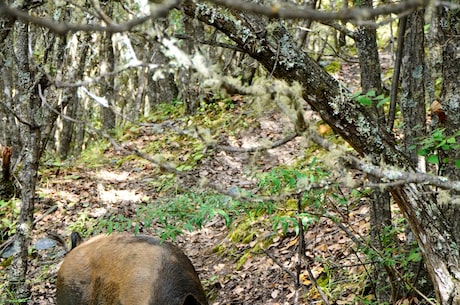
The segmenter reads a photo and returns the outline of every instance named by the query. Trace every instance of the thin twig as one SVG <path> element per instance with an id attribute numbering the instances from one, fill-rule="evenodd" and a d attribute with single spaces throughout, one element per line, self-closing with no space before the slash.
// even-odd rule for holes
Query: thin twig
<path id="1" fill-rule="evenodd" d="M 291 277 L 294 279 L 296 279 L 296 275 L 290 270 L 285 267 L 276 257 L 267 250 L 262 248 L 262 251 L 271 259 L 285 272 Z"/>
<path id="2" fill-rule="evenodd" d="M 437 176 L 421 172 L 407 172 L 402 169 L 393 167 L 383 167 L 375 165 L 369 162 L 364 161 L 348 153 L 339 146 L 329 141 L 321 136 L 314 130 L 311 128 L 306 136 L 314 142 L 329 151 L 343 150 L 343 154 L 339 158 L 345 166 L 357 169 L 365 173 L 376 177 L 382 179 L 382 182 L 377 185 L 391 187 L 397 185 L 414 183 L 419 184 L 431 185 L 439 187 L 443 189 L 448 189 L 456 191 L 460 191 L 460 181 L 454 181 L 442 176 Z"/>
<path id="3" fill-rule="evenodd" d="M 390 97 L 390 103 L 388 119 L 387 128 L 390 132 L 393 130 L 396 112 L 397 97 L 399 85 L 400 75 L 404 45 L 404 37 L 406 29 L 407 20 L 407 16 L 403 16 L 399 21 L 398 30 L 398 41 L 396 57 L 394 67 L 393 78 L 391 86 Z"/>
<path id="4" fill-rule="evenodd" d="M 160 5 L 156 5 L 149 15 L 141 17 L 119 24 L 111 24 L 107 26 L 102 26 L 94 24 L 73 24 L 61 22 L 56 22 L 50 18 L 43 18 L 32 16 L 20 10 L 11 7 L 5 3 L 5 1 L 0 0 L 0 16 L 8 16 L 22 21 L 26 23 L 30 23 L 47 28 L 52 32 L 59 35 L 63 35 L 72 32 L 84 31 L 93 32 L 100 32 L 117 33 L 131 30 L 135 27 L 142 24 L 151 19 L 166 17 L 168 12 L 179 5 L 180 0 L 166 0 Z"/>
<path id="5" fill-rule="evenodd" d="M 272 6 L 243 1 L 244 0 L 210 0 L 212 3 L 248 13 L 253 13 L 266 16 L 272 18 L 295 19 L 305 19 L 318 21 L 345 20 L 357 24 L 361 24 L 367 20 L 383 15 L 398 14 L 416 10 L 429 4 L 430 0 L 409 0 L 401 2 L 397 4 L 384 5 L 376 8 L 364 8 L 358 7 L 348 8 L 344 8 L 337 11 L 320 11 L 307 6 L 286 6 L 272 5 Z"/>
<path id="6" fill-rule="evenodd" d="M 295 296 L 296 294 L 295 300 L 295 304 L 299 304 L 299 299 L 300 279 L 302 264 L 302 259 L 305 255 L 306 249 L 305 251 L 305 246 L 303 225 L 301 217 L 297 217 L 299 218 L 297 220 L 299 229 L 298 250 L 298 254 L 296 266 L 296 277 Z M 302 201 L 304 193 L 305 192 L 299 192 L 297 196 L 297 213 L 299 216 L 302 212 Z"/>
<path id="7" fill-rule="evenodd" d="M 298 244 L 299 251 L 298 256 L 299 254 L 299 263 L 301 263 L 301 258 L 305 256 L 305 268 L 307 271 L 310 279 L 313 284 L 318 292 L 325 305 L 331 305 L 326 295 L 318 284 L 311 270 L 310 265 L 306 256 L 306 252 L 304 238 L 304 234 L 302 221 L 300 217 L 298 218 L 299 232 L 299 246 Z M 297 196 L 298 208 L 298 214 L 302 213 L 302 204 L 303 192 L 299 192 Z M 300 267 L 299 269 L 298 277 L 300 275 Z"/>
<path id="8" fill-rule="evenodd" d="M 244 153 L 255 152 L 259 152 L 268 150 L 276 148 L 285 144 L 293 140 L 300 135 L 297 133 L 291 133 L 291 134 L 268 145 L 264 145 L 253 147 L 246 148 L 242 147 L 227 146 L 223 145 L 213 144 L 212 143 L 208 144 L 208 146 L 216 149 L 225 151 L 229 152 Z"/>

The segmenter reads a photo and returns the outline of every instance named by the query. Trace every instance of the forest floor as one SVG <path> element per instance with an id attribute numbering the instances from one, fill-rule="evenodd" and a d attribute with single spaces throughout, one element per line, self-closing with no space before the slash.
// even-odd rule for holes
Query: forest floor
<path id="1" fill-rule="evenodd" d="M 293 231 L 283 234 L 281 229 L 273 231 L 268 219 L 264 222 L 259 217 L 246 229 L 253 231 L 255 237 L 249 241 L 237 241 L 229 236 L 240 223 L 247 222 L 248 214 L 233 218 L 232 224 L 229 228 L 221 217 L 215 216 L 201 228 L 178 236 L 174 241 L 190 258 L 199 274 L 212 305 L 231 304 L 321 304 L 321 297 L 309 275 L 313 275 L 325 294 L 335 300 L 336 304 L 355 304 L 359 289 L 356 285 L 364 282 L 365 264 L 356 264 L 361 258 L 355 251 L 356 247 L 345 230 L 329 219 L 322 218 L 306 232 L 306 256 L 302 259 L 300 273 L 296 274 L 296 266 L 299 262 L 298 248 L 299 238 Z M 126 158 L 125 152 L 112 147 L 104 152 L 104 166 L 44 167 L 40 179 L 39 191 L 40 197 L 37 205 L 34 243 L 53 232 L 68 239 L 71 227 L 88 227 L 86 233 L 90 232 L 93 221 L 109 215 L 121 215 L 128 217 L 135 215 L 137 206 L 160 199 L 162 195 L 154 183 L 157 176 L 162 173 L 155 165 L 138 158 Z M 204 158 L 192 171 L 197 177 L 216 182 L 226 191 L 234 187 L 245 189 L 257 188 L 255 180 L 247 174 L 248 167 L 256 162 L 261 170 L 267 172 L 281 164 L 293 164 L 306 148 L 305 139 L 299 137 L 283 145 L 256 156 L 245 153 L 217 151 L 212 158 Z M 54 285 L 56 274 L 65 252 L 62 246 L 33 251 L 34 258 L 28 273 L 33 289 L 33 304 L 55 304 L 55 290 Z M 277 112 L 268 112 L 260 119 L 257 127 L 245 133 L 238 134 L 238 145 L 247 147 L 262 142 L 268 138 L 273 141 L 291 127 L 288 119 Z M 366 236 L 368 228 L 366 203 L 362 202 L 355 205 L 344 215 L 338 215 L 347 219 L 347 228 L 357 236 Z M 140 149 L 152 140 L 150 128 L 144 128 L 137 138 L 131 138 L 128 144 Z M 154 235 L 155 231 L 148 227 L 139 227 L 142 234 Z M 307 120 L 319 120 L 312 112 L 307 109 Z M 254 246 L 269 237 L 271 242 L 263 247 Z M 343 281 L 340 285 L 324 284 L 325 277 L 329 281 Z M 176 181 L 183 188 L 187 188 L 187 181 Z M 296 288 L 297 277 L 300 282 L 300 288 Z"/>
<path id="2" fill-rule="evenodd" d="M 232 242 L 228 233 L 243 219 L 235 217 L 233 226 L 228 228 L 222 218 L 215 217 L 200 229 L 180 235 L 174 242 L 179 245 L 190 258 L 197 270 L 211 299 L 210 304 L 309 304 L 320 302 L 320 296 L 309 279 L 305 263 L 317 279 L 324 275 L 326 266 L 321 263 L 333 257 L 341 258 L 337 265 L 326 267 L 333 269 L 342 268 L 340 264 L 353 263 L 352 254 L 354 245 L 343 231 L 328 219 L 323 219 L 306 234 L 308 245 L 308 262 L 302 262 L 301 287 L 296 294 L 296 265 L 299 259 L 297 254 L 298 238 L 293 232 L 285 235 L 279 231 L 272 232 L 270 226 L 262 226 L 259 218 L 248 230 L 255 231 L 258 237 L 249 242 Z M 37 219 L 35 237 L 40 238 L 52 232 L 69 237 L 68 225 L 117 214 L 128 218 L 134 215 L 138 205 L 154 201 L 158 194 L 151 182 L 157 173 L 151 165 L 136 161 L 130 161 L 123 164 L 98 168 L 75 167 L 69 172 L 60 172 L 51 177 L 42 177 L 41 192 L 46 195 L 40 201 L 36 215 Z M 221 152 L 211 160 L 204 161 L 195 171 L 200 176 L 219 183 L 223 189 L 229 189 L 233 186 L 250 188 L 255 186 L 253 181 L 245 175 L 246 164 L 250 161 L 247 155 L 235 153 L 231 154 Z M 51 249 L 37 250 L 37 256 L 30 271 L 34 291 L 33 304 L 54 304 L 54 284 L 55 276 L 64 253 L 63 248 L 58 246 Z M 280 164 L 288 164 L 294 160 L 302 146 L 300 138 L 276 149 L 271 150 L 258 160 L 267 171 Z M 352 231 L 364 236 L 367 231 L 367 207 L 362 203 L 347 215 Z M 264 119 L 261 129 L 253 132 L 262 138 L 266 135 L 278 133 L 281 119 L 273 114 Z M 255 252 L 251 250 L 260 239 L 279 233 L 264 250 Z M 353 304 L 356 295 L 342 290 L 341 304 Z M 117 159 L 121 155 L 111 148 L 104 156 L 108 159 Z M 155 234 L 151 229 L 141 227 L 141 234 Z M 239 267 L 242 256 L 246 256 L 244 263 Z M 363 270 L 358 271 L 361 267 L 356 267 L 357 277 Z M 242 138 L 242 142 L 255 140 Z"/>

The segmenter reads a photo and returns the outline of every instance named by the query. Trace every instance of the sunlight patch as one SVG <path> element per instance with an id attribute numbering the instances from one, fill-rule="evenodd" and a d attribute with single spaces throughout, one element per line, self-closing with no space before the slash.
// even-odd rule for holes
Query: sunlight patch
<path id="1" fill-rule="evenodd" d="M 107 181 L 113 181 L 122 182 L 128 180 L 130 173 L 125 171 L 123 172 L 112 172 L 105 170 L 101 170 L 100 172 L 96 173 L 96 177 L 99 179 Z"/>
<path id="2" fill-rule="evenodd" d="M 133 190 L 110 190 L 106 191 L 98 188 L 99 194 L 99 198 L 105 203 L 115 203 L 120 201 L 139 202 L 142 200 L 143 196 L 142 194 L 138 194 Z"/>

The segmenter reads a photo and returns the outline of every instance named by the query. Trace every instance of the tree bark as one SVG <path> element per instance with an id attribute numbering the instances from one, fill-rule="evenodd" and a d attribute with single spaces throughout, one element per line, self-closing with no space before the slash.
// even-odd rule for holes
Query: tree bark
<path id="1" fill-rule="evenodd" d="M 401 75 L 402 80 L 401 89 L 401 112 L 403 116 L 404 139 L 405 151 L 414 164 L 419 163 L 416 149 L 410 149 L 410 147 L 417 144 L 420 139 L 426 135 L 425 85 L 424 84 L 425 72 L 424 39 L 424 11 L 420 10 L 408 16 L 404 42 Z M 419 169 L 425 171 L 425 167 Z"/>
<path id="2" fill-rule="evenodd" d="M 61 141 L 57 147 L 59 156 L 62 160 L 66 159 L 72 147 L 72 142 L 74 148 L 82 144 L 75 141 L 76 128 L 75 123 L 71 120 L 62 117 L 62 129 L 59 133 L 58 137 Z M 79 65 L 72 65 L 70 63 L 67 71 L 67 75 L 75 75 L 75 79 L 83 79 L 90 43 L 91 35 L 82 34 L 83 38 L 78 49 L 81 55 L 74 54 L 79 60 Z M 67 100 L 62 104 L 66 105 L 62 113 L 67 117 L 77 120 L 81 119 L 78 115 L 79 111 L 82 106 L 79 104 L 80 100 L 78 96 L 76 87 L 72 87 L 67 90 L 63 96 Z M 76 150 L 80 152 L 80 149 Z"/>
<path id="3" fill-rule="evenodd" d="M 417 149 L 410 148 L 416 145 L 427 134 L 426 111 L 425 86 L 427 74 L 426 69 L 424 31 L 424 10 L 419 10 L 407 16 L 405 21 L 399 22 L 406 22 L 403 33 L 402 32 L 404 44 L 398 48 L 402 47 L 400 105 L 401 112 L 403 119 L 404 143 L 404 149 L 406 154 L 417 167 L 417 171 L 426 172 L 425 160 L 417 155 Z M 429 280 L 427 271 L 422 261 L 407 266 L 414 274 L 418 274 L 416 286 L 421 291 L 426 294 L 430 293 L 433 289 L 431 282 Z M 411 247 L 414 240 L 408 229 L 406 232 L 406 247 Z"/>
<path id="4" fill-rule="evenodd" d="M 450 10 L 440 9 L 440 29 L 438 33 L 439 41 L 443 47 L 442 54 L 442 71 L 443 83 L 441 92 L 440 101 L 445 116 L 445 120 L 438 120 L 437 127 L 446 128 L 446 135 L 452 135 L 460 130 L 460 96 L 459 92 L 460 76 L 460 26 L 460 10 Z M 449 149 L 444 156 L 449 158 L 448 162 L 444 162 L 442 170 L 445 175 L 454 179 L 460 179 L 460 170 L 455 164 L 454 160 L 460 160 L 460 149 Z M 458 4 L 460 1 L 453 1 Z"/>
<path id="5" fill-rule="evenodd" d="M 414 169 L 412 162 L 398 147 L 394 139 L 385 128 L 377 124 L 377 120 L 368 109 L 350 98 L 350 93 L 308 56 L 297 48 L 286 29 L 279 23 L 273 24 L 261 31 L 254 31 L 262 24 L 248 24 L 225 12 L 205 6 L 204 4 L 196 5 L 190 0 L 183 3 L 184 12 L 222 31 L 242 49 L 260 62 L 268 71 L 272 71 L 274 77 L 292 82 L 299 82 L 303 87 L 303 97 L 322 118 L 326 122 L 361 155 L 380 155 L 387 164 L 404 168 L 409 171 Z M 416 237 L 426 261 L 430 275 L 435 285 L 436 295 L 441 304 L 460 304 L 460 287 L 459 248 L 453 234 L 451 224 L 447 222 L 433 195 L 433 191 L 430 187 L 414 184 L 392 186 L 390 190 L 393 197 L 405 215 Z"/>
<path id="6" fill-rule="evenodd" d="M 359 59 L 361 74 L 361 88 L 364 93 L 374 90 L 378 96 L 382 93 L 382 87 L 380 62 L 377 45 L 377 34 L 375 28 L 364 26 L 359 26 L 354 34 Z M 371 242 L 376 249 L 383 250 L 384 246 L 382 244 L 384 228 L 391 226 L 391 214 L 390 195 L 387 189 L 374 188 L 371 193 L 369 206 L 370 222 L 370 230 Z M 375 297 L 379 303 L 394 302 L 398 300 L 401 296 L 401 288 L 396 279 L 397 277 L 390 268 L 386 268 L 383 264 L 374 264 Z M 377 121 L 380 126 L 385 126 L 385 114 L 382 107 L 378 107 L 377 101 L 373 101 L 372 109 Z M 362 1 L 356 1 L 358 6 L 372 8 L 373 6 L 372 0 L 366 0 Z M 377 165 L 381 162 L 381 157 L 375 154 L 372 158 L 373 163 Z M 370 177 L 371 182 L 378 184 L 380 179 Z M 396 241 L 396 236 L 386 236 L 385 239 Z"/>
<path id="7" fill-rule="evenodd" d="M 105 81 L 101 87 L 101 95 L 106 97 L 108 105 L 106 106 L 101 106 L 101 117 L 103 128 L 107 131 L 112 131 L 116 126 L 116 117 L 114 109 L 115 105 L 115 76 L 111 74 L 105 77 Z M 100 55 L 104 62 L 101 66 L 101 74 L 109 73 L 115 70 L 115 57 L 112 39 L 112 33 L 104 32 L 102 42 L 103 46 L 102 49 L 104 53 Z M 113 3 L 108 2 L 106 6 L 107 10 L 106 14 L 111 18 L 113 9 L 112 7 Z"/>
<path id="8" fill-rule="evenodd" d="M 12 294 L 11 304 L 26 304 L 30 295 L 30 289 L 26 279 L 29 249 L 33 225 L 35 194 L 40 157 L 44 149 L 57 116 L 56 112 L 50 111 L 42 104 L 46 98 L 46 90 L 50 84 L 42 71 L 36 68 L 36 63 L 30 63 L 32 57 L 29 51 L 29 47 L 34 48 L 33 42 L 37 41 L 37 36 L 33 37 L 33 32 L 28 24 L 18 22 L 13 25 L 8 37 L 14 50 L 14 60 L 16 64 L 12 65 L 11 72 L 13 80 L 11 90 L 15 92 L 11 96 L 12 101 L 10 113 L 14 123 L 11 127 L 17 126 L 19 133 L 13 142 L 20 146 L 17 151 L 21 152 L 18 158 L 22 162 L 19 172 L 18 179 L 21 186 L 21 206 L 19 220 L 17 226 L 13 248 L 16 250 L 9 271 L 9 288 Z M 48 54 L 52 49 L 59 53 L 64 47 L 63 43 L 55 46 L 55 36 L 49 35 L 40 35 L 47 38 L 44 58 L 49 59 Z M 26 1 L 17 1 L 18 7 L 25 9 L 31 4 Z M 49 107 L 56 107 L 57 101 Z"/>
<path id="9" fill-rule="evenodd" d="M 442 110 L 445 115 L 445 119 L 437 118 L 435 128 L 445 128 L 445 136 L 451 136 L 460 130 L 460 96 L 459 92 L 460 76 L 460 30 L 459 26 L 460 22 L 460 11 L 452 9 L 439 8 L 439 14 L 440 18 L 438 36 L 439 41 L 443 47 L 442 52 L 442 74 L 443 82 L 440 99 Z M 454 234 L 455 240 L 460 240 L 460 207 L 458 203 L 460 202 L 460 193 L 451 191 L 449 194 L 449 200 L 443 204 L 443 210 L 446 220 L 447 218 Z M 454 180 L 460 180 L 460 169 L 455 165 L 455 160 L 460 160 L 460 149 L 447 149 L 449 150 L 438 149 L 438 155 L 440 158 L 440 169 L 442 174 Z M 459 0 L 454 2 L 459 4 Z M 446 161 L 442 160 L 447 157 Z"/>
<path id="10" fill-rule="evenodd" d="M 16 77 L 17 88 L 19 92 L 17 96 L 17 106 L 15 109 L 22 119 L 24 123 L 21 129 L 21 137 L 23 140 L 23 165 L 19 174 L 19 178 L 22 187 L 21 192 L 21 211 L 14 243 L 14 247 L 17 251 L 14 255 L 13 261 L 10 268 L 9 281 L 10 290 L 13 294 L 15 300 L 11 300 L 11 304 L 18 302 L 22 304 L 26 303 L 31 291 L 26 281 L 26 277 L 28 261 L 28 251 L 31 238 L 35 192 L 35 188 L 38 169 L 41 135 L 39 126 L 35 119 L 35 115 L 40 106 L 40 101 L 37 94 L 37 88 L 34 84 L 34 76 L 31 74 L 28 59 L 28 43 L 29 39 L 28 24 L 16 23 L 16 35 L 14 43 L 16 52 L 16 57 L 18 64 L 15 71 Z"/>

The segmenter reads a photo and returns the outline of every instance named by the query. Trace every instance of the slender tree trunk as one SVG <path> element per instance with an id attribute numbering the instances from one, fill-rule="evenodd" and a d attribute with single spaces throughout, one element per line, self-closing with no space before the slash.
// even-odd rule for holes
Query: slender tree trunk
<path id="1" fill-rule="evenodd" d="M 9 289 L 13 296 L 8 302 L 12 304 L 25 304 L 30 296 L 30 290 L 26 278 L 28 263 L 28 256 L 33 224 L 35 197 L 38 169 L 40 158 L 58 114 L 54 111 L 49 111 L 42 102 L 46 102 L 46 92 L 49 85 L 42 69 L 37 69 L 36 64 L 28 61 L 33 58 L 28 49 L 35 47 L 32 41 L 36 41 L 30 26 L 16 21 L 9 36 L 14 50 L 14 62 L 17 64 L 12 66 L 13 86 L 14 91 L 12 106 L 10 110 L 15 122 L 13 126 L 17 125 L 19 133 L 14 142 L 20 144 L 18 160 L 22 162 L 19 172 L 18 178 L 21 188 L 21 207 L 19 219 L 17 226 L 13 248 L 16 250 L 9 271 Z M 60 54 L 65 46 L 63 42 L 55 44 L 55 37 L 51 35 L 47 37 L 44 59 L 49 59 L 48 53 L 53 50 Z M 30 2 L 15 3 L 20 7 L 26 10 Z M 53 103 L 47 103 L 49 107 L 56 108 L 57 101 Z"/>
<path id="2" fill-rule="evenodd" d="M 170 102 L 178 97 L 178 89 L 175 81 L 174 74 L 168 71 L 167 66 L 170 60 L 165 56 L 161 47 L 161 44 L 156 41 L 152 41 L 152 50 L 154 53 L 153 62 L 159 65 L 165 69 L 162 77 L 156 80 L 154 80 L 153 84 L 155 88 L 154 101 L 155 104 L 165 102 Z"/>
<path id="3" fill-rule="evenodd" d="M 74 147 L 79 144 L 74 141 L 75 139 L 76 125 L 72 120 L 62 117 L 62 129 L 59 134 L 60 144 L 58 147 L 58 152 L 61 159 L 65 159 L 68 155 L 71 149 L 73 142 Z M 72 65 L 68 68 L 67 73 L 69 75 L 75 75 L 75 79 L 83 79 L 90 43 L 91 35 L 83 34 L 82 42 L 78 48 L 80 54 L 74 54 L 79 60 L 79 64 L 76 66 Z M 79 104 L 80 101 L 77 92 L 77 88 L 69 88 L 64 94 L 63 98 L 68 100 L 63 104 L 67 105 L 63 111 L 65 116 L 76 120 L 81 119 L 77 116 L 81 107 Z"/>
<path id="4" fill-rule="evenodd" d="M 403 49 L 402 71 L 401 80 L 402 78 L 401 91 L 401 112 L 403 116 L 404 139 L 405 151 L 411 159 L 413 164 L 417 164 L 418 160 L 417 151 L 409 148 L 426 135 L 425 89 L 424 84 L 425 72 L 424 39 L 424 11 L 420 10 L 408 16 Z M 424 167 L 419 169 L 424 171 Z"/>
<path id="5" fill-rule="evenodd" d="M 441 27 L 438 33 L 439 41 L 443 47 L 442 56 L 442 74 L 443 82 L 440 99 L 439 100 L 445 117 L 438 117 L 437 123 L 437 127 L 446 128 L 446 135 L 452 135 L 460 130 L 460 95 L 459 91 L 460 77 L 460 13 L 458 9 L 450 11 L 444 10 L 440 8 L 440 21 Z M 440 155 L 449 158 L 443 164 L 441 170 L 447 176 L 459 180 L 460 174 L 459 163 L 456 167 L 455 159 L 460 163 L 460 149 L 451 149 L 444 151 L 445 155 Z M 460 4 L 460 1 L 453 1 L 457 4 Z"/>
<path id="6" fill-rule="evenodd" d="M 101 95 L 106 97 L 108 105 L 107 107 L 101 105 L 101 117 L 104 130 L 110 131 L 114 129 L 116 125 L 116 117 L 114 109 L 115 105 L 115 78 L 113 74 L 106 77 L 101 89 L 102 89 Z M 103 43 L 104 47 L 102 48 L 104 53 L 100 56 L 102 57 L 104 62 L 103 67 L 106 68 L 100 72 L 103 74 L 115 71 L 115 57 L 114 50 L 111 33 L 105 32 L 102 44 Z M 112 16 L 112 7 L 113 3 L 108 2 L 106 6 L 106 13 L 109 17 Z"/>
<path id="7" fill-rule="evenodd" d="M 164 53 L 162 45 L 159 41 L 153 40 L 150 45 L 153 55 L 152 59 L 153 63 L 159 65 L 163 69 L 162 76 L 156 78 L 158 79 L 153 80 L 153 85 L 155 89 L 155 93 L 152 95 L 153 99 L 153 104 L 161 103 L 166 102 L 170 102 L 177 98 L 179 93 L 174 74 L 170 71 L 169 71 L 168 67 L 170 60 Z M 169 20 L 166 18 L 162 18 L 155 20 L 154 25 L 156 30 L 160 33 L 166 32 L 166 31 L 169 26 Z M 186 19 L 182 22 L 186 23 Z"/>
<path id="8" fill-rule="evenodd" d="M 70 150 L 71 145 L 73 136 L 74 126 L 74 122 L 61 117 L 62 123 L 62 129 L 59 131 L 57 131 L 58 135 L 58 141 L 56 144 L 58 152 L 59 157 L 62 161 L 66 159 Z M 78 106 L 78 99 L 76 95 L 76 90 L 71 89 L 68 96 L 62 98 L 68 99 L 67 106 L 63 111 L 63 114 L 67 117 L 75 118 L 75 116 Z"/>
<path id="9" fill-rule="evenodd" d="M 359 26 L 355 32 L 354 36 L 359 58 L 361 74 L 361 86 L 363 93 L 374 90 L 377 96 L 382 93 L 380 62 L 377 45 L 377 36 L 375 28 L 363 26 Z M 371 193 L 369 209 L 370 219 L 370 230 L 371 242 L 376 249 L 383 250 L 385 246 L 382 243 L 384 231 L 386 227 L 391 226 L 391 216 L 390 195 L 387 189 L 374 188 Z M 395 301 L 400 298 L 400 288 L 397 284 L 396 276 L 390 269 L 379 263 L 374 265 L 374 283 L 376 300 L 381 303 Z M 385 116 L 382 107 L 377 107 L 377 100 L 372 105 L 377 124 L 381 126 L 385 126 Z M 372 0 L 359 1 L 358 6 L 368 7 L 373 8 Z M 375 154 L 372 158 L 374 164 L 378 165 L 381 161 L 381 157 Z M 372 182 L 378 184 L 378 179 L 370 177 Z M 385 239 L 391 239 L 395 240 L 395 236 L 390 237 L 386 235 Z"/>
<path id="10" fill-rule="evenodd" d="M 402 47 L 400 107 L 403 118 L 404 144 L 404 149 L 406 154 L 410 159 L 413 165 L 417 165 L 417 171 L 426 172 L 425 163 L 417 154 L 417 150 L 410 148 L 417 144 L 427 134 L 426 119 L 425 79 L 427 75 L 426 68 L 424 34 L 424 10 L 419 10 L 407 16 L 405 21 L 399 22 L 406 22 L 405 31 L 399 34 L 404 35 L 404 42 Z M 428 295 L 433 291 L 433 287 L 423 261 L 409 265 L 408 269 L 418 275 L 414 284 L 419 290 Z M 408 228 L 406 235 L 406 247 L 411 248 L 414 238 Z"/>
<path id="11" fill-rule="evenodd" d="M 199 106 L 199 90 L 196 85 L 196 79 L 193 74 L 193 68 L 185 69 L 179 73 L 179 78 L 179 92 L 182 92 L 181 100 L 183 100 L 185 106 L 186 112 L 190 114 L 195 112 L 197 107 Z M 184 30 L 185 34 L 192 36 L 194 34 L 195 30 L 194 31 L 193 17 L 185 16 L 183 20 L 184 26 Z M 193 45 L 191 41 L 185 41 L 183 47 L 184 50 L 186 50 L 187 54 L 194 54 Z"/>
<path id="12" fill-rule="evenodd" d="M 16 106 L 13 104 L 14 84 L 14 79 L 15 77 L 13 69 L 15 65 L 9 60 L 15 56 L 13 48 L 10 47 L 14 42 L 12 34 L 15 22 L 14 18 L 5 18 L 7 19 L 0 18 L 0 22 L 3 26 L 0 32 L 0 53 L 1 51 L 0 77 L 3 87 L 4 88 L 1 93 L 4 97 L 3 101 L 0 105 L 1 110 L 0 113 L 4 119 L 1 120 L 2 132 L 2 138 L 0 143 L 4 145 L 11 146 L 13 147 L 13 152 L 19 152 L 22 145 L 19 135 L 19 129 L 15 121 L 14 115 L 12 115 L 11 110 Z M 18 158 L 15 155 L 14 158 Z"/>
<path id="13" fill-rule="evenodd" d="M 439 8 L 440 22 L 440 27 L 438 33 L 438 39 L 443 47 L 442 52 L 442 73 L 443 83 L 441 93 L 439 100 L 443 115 L 437 116 L 434 121 L 436 122 L 435 128 L 445 128 L 445 136 L 452 136 L 460 130 L 460 96 L 459 92 L 460 76 L 460 14 L 459 10 L 446 10 L 443 8 Z M 440 170 L 442 174 L 454 180 L 460 180 L 460 149 L 453 149 L 452 147 L 448 149 L 440 149 L 437 151 L 440 161 Z M 456 240 L 460 240 L 460 194 L 455 192 L 450 192 L 448 201 L 443 203 L 445 216 L 451 225 Z M 457 136 L 456 144 L 460 143 Z M 453 1 L 458 5 L 460 1 Z"/>
<path id="14" fill-rule="evenodd" d="M 32 230 L 35 192 L 39 159 L 41 137 L 39 123 L 35 119 L 41 105 L 37 93 L 37 88 L 34 84 L 34 76 L 31 75 L 28 58 L 28 51 L 29 33 L 27 24 L 20 23 L 16 23 L 16 34 L 14 45 L 16 52 L 16 57 L 18 64 L 15 71 L 17 88 L 18 90 L 16 111 L 20 114 L 23 122 L 21 129 L 21 137 L 23 140 L 23 165 L 19 174 L 19 178 L 22 187 L 21 192 L 21 211 L 14 243 L 14 248 L 18 250 L 14 255 L 13 262 L 10 268 L 9 286 L 14 298 L 10 303 L 13 304 L 25 304 L 30 295 L 30 290 L 26 281 L 26 276 L 28 261 L 28 251 L 30 244 Z"/>
<path id="15" fill-rule="evenodd" d="M 0 137 L 0 155 L 2 166 L 0 185 L 0 200 L 9 200 L 15 195 L 14 182 L 11 175 L 12 155 L 20 145 L 19 141 L 12 141 L 19 138 L 17 126 L 14 123 L 14 118 L 8 110 L 13 109 L 12 101 L 13 89 L 13 72 L 12 65 L 7 63 L 7 59 L 13 57 L 13 49 L 4 46 L 12 43 L 11 35 L 7 35 L 11 32 L 5 28 L 0 35 L 0 41 L 3 41 L 3 45 L 0 44 L 1 59 L 0 66 L 0 78 L 3 86 L 3 90 L 0 94 L 0 100 L 4 101 L 4 103 L 0 104 L 0 128 L 1 132 Z M 0 20 L 0 22 L 8 28 L 12 28 L 15 24 L 10 20 Z M 15 150 L 12 146 L 14 142 Z"/>

